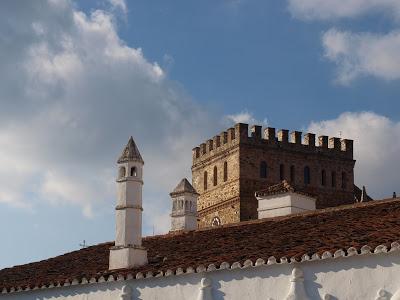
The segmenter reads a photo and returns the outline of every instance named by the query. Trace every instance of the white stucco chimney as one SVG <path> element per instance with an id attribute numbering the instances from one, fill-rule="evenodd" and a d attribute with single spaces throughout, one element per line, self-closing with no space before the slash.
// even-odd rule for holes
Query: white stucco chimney
<path id="1" fill-rule="evenodd" d="M 281 183 L 271 186 L 265 190 L 256 192 L 255 195 L 258 201 L 258 219 L 287 215 L 316 209 L 316 198 L 315 198 L 307 193 L 297 190 L 286 181 L 282 181 Z"/>
<path id="2" fill-rule="evenodd" d="M 115 269 L 128 268 L 144 265 L 147 263 L 147 251 L 142 245 L 142 202 L 143 170 L 144 162 L 136 145 L 131 136 L 118 161 L 117 194 L 116 217 L 116 229 L 115 246 L 110 249 L 109 268 L 111 270 Z"/>
<path id="3" fill-rule="evenodd" d="M 193 187 L 185 177 L 180 182 L 176 187 L 170 194 L 172 201 L 171 226 L 171 231 L 179 231 L 183 230 L 186 231 L 193 230 L 197 229 L 197 202 L 198 194 Z"/>

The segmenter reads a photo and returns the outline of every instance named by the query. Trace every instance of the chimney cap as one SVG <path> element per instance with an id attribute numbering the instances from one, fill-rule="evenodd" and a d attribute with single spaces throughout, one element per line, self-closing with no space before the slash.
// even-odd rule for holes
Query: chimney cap
<path id="1" fill-rule="evenodd" d="M 122 153 L 117 162 L 120 163 L 131 161 L 137 161 L 143 163 L 145 163 L 144 162 L 138 149 L 134 141 L 132 135 L 129 140 Z"/>
<path id="2" fill-rule="evenodd" d="M 172 196 L 184 193 L 187 193 L 198 194 L 196 191 L 186 178 L 183 178 L 180 182 L 170 194 Z"/>

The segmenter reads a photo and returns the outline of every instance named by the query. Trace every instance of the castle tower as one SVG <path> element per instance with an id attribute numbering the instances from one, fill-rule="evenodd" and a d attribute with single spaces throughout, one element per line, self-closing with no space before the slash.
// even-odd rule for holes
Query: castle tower
<path id="1" fill-rule="evenodd" d="M 199 228 L 239 222 L 257 218 L 257 200 L 254 195 L 256 191 L 262 190 L 286 180 L 292 185 L 315 195 L 317 199 L 316 209 L 354 203 L 355 191 L 359 190 L 354 184 L 354 176 L 353 141 L 334 137 L 319 136 L 317 146 L 315 133 L 307 133 L 302 138 L 302 133 L 298 131 L 289 132 L 286 128 L 276 132 L 274 128 L 267 128 L 263 131 L 261 126 L 252 126 L 249 133 L 248 124 L 239 123 L 234 126 L 206 141 L 193 149 L 192 179 L 194 189 L 199 193 L 198 202 L 198 208 Z"/>
<path id="2" fill-rule="evenodd" d="M 197 229 L 197 200 L 198 194 L 186 178 L 184 178 L 176 187 L 170 194 L 172 201 L 171 226 L 171 231 L 192 230 Z"/>
<path id="3" fill-rule="evenodd" d="M 111 248 L 110 253 L 109 266 L 109 270 L 125 268 L 130 268 L 143 265 L 147 263 L 147 251 L 142 246 L 142 204 L 143 168 L 144 162 L 136 145 L 131 136 L 128 143 L 124 149 L 118 161 L 117 195 L 116 216 L 116 229 L 115 246 Z"/>

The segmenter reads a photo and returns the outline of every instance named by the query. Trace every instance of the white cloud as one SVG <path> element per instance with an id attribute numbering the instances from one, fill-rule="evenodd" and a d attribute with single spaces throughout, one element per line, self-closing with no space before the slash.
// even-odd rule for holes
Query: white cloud
<path id="1" fill-rule="evenodd" d="M 169 192 L 182 177 L 190 174 L 191 150 L 214 124 L 207 114 L 190 98 L 180 86 L 169 79 L 161 67 L 155 62 L 148 61 L 140 48 L 133 48 L 119 38 L 112 12 L 97 10 L 88 15 L 76 9 L 71 1 L 30 1 L 21 6 L 12 1 L 0 3 L 0 131 L 0 204 L 33 209 L 40 201 L 56 205 L 71 205 L 81 208 L 84 215 L 90 217 L 112 210 L 114 205 L 115 163 L 130 135 L 134 136 L 145 162 L 144 207 L 146 211 L 146 198 L 156 202 L 148 206 L 159 206 L 161 216 L 169 209 Z M 150 219 L 157 215 L 148 210 L 147 215 Z M 116 5 L 122 5 L 123 1 L 112 1 Z"/>
<path id="2" fill-rule="evenodd" d="M 288 0 L 289 9 L 293 16 L 301 19 L 310 20 L 328 20 L 342 18 L 350 18 L 372 13 L 384 13 L 392 16 L 400 20 L 400 1 L 396 0 Z"/>
<path id="3" fill-rule="evenodd" d="M 288 0 L 288 7 L 293 16 L 305 20 L 327 20 L 331 21 L 343 18 L 354 18 L 372 14 L 385 15 L 395 20 L 395 29 L 387 33 L 377 33 L 344 31 L 333 28 L 325 32 L 322 39 L 325 57 L 337 65 L 337 82 L 341 84 L 348 84 L 354 79 L 365 76 L 372 76 L 380 79 L 389 80 L 396 80 L 400 78 L 400 59 L 398 53 L 400 53 L 400 32 L 396 27 L 400 18 L 400 1 L 396 0 Z"/>
<path id="4" fill-rule="evenodd" d="M 365 33 L 354 33 L 346 31 L 341 31 L 332 29 L 324 33 L 322 40 L 326 58 L 337 65 L 337 80 L 339 83 L 346 84 L 359 77 L 366 76 L 371 76 L 387 80 L 395 80 L 400 79 L 400 31 L 393 31 L 384 35 Z"/>
<path id="5" fill-rule="evenodd" d="M 253 116 L 254 115 L 246 110 L 244 110 L 240 112 L 235 114 L 226 115 L 224 118 L 225 123 L 229 126 L 236 123 L 243 123 L 259 125 L 268 126 L 268 121 L 266 117 L 262 122 L 258 120 Z"/>
<path id="6" fill-rule="evenodd" d="M 346 138 L 354 139 L 354 150 L 356 162 L 355 173 L 356 184 L 360 186 L 365 185 L 369 194 L 377 198 L 391 197 L 392 193 L 398 189 L 400 185 L 400 180 L 398 174 L 400 167 L 400 161 L 398 158 L 400 151 L 400 122 L 393 121 L 388 118 L 372 112 L 366 112 L 352 113 L 348 112 L 340 115 L 338 118 L 319 122 L 313 122 L 308 126 L 308 131 L 331 136 L 337 136 L 339 132 L 342 132 L 342 136 Z"/>
<path id="7" fill-rule="evenodd" d="M 127 5 L 125 1 L 126 0 L 109 0 L 110 5 L 111 3 L 112 8 L 121 10 L 122 12 L 126 14 L 128 10 Z"/>

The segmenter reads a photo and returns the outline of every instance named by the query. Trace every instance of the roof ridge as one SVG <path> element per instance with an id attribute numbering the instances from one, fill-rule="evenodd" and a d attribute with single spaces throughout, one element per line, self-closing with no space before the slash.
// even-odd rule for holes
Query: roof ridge
<path id="1" fill-rule="evenodd" d="M 289 219 L 307 216 L 314 215 L 318 215 L 331 212 L 343 210 L 347 210 L 356 208 L 377 205 L 381 205 L 392 202 L 400 201 L 400 197 L 396 198 L 392 198 L 379 200 L 375 200 L 367 202 L 362 202 L 350 204 L 313 210 L 314 211 L 306 211 L 292 214 L 283 216 L 278 216 L 274 217 L 242 221 L 238 223 L 233 223 L 221 225 L 217 227 L 209 227 L 201 228 L 194 230 L 183 232 L 177 232 L 173 235 L 187 234 L 187 233 L 204 231 L 211 230 L 216 230 L 224 228 L 237 227 L 245 225 L 264 223 Z M 167 233 L 160 236 L 170 236 L 173 234 Z"/>
<path id="2" fill-rule="evenodd" d="M 182 233 L 146 237 L 143 241 L 145 247 L 149 249 L 149 263 L 145 266 L 138 268 L 112 271 L 108 270 L 109 249 L 113 242 L 102 243 L 44 260 L 1 270 L 0 275 L 0 292 L 6 293 L 14 291 L 27 290 L 37 287 L 51 287 L 90 282 L 101 282 L 127 276 L 142 278 L 175 274 L 191 273 L 207 270 L 224 269 L 227 264 L 233 269 L 240 266 L 271 264 L 275 261 L 287 263 L 329 258 L 371 253 L 383 253 L 392 247 L 389 242 L 399 241 L 400 215 L 400 198 L 395 198 L 322 209 L 317 211 L 279 217 L 249 221 L 208 229 L 204 229 Z M 393 244 L 396 251 L 400 250 L 399 242 Z M 196 241 L 206 246 L 198 248 Z"/>

